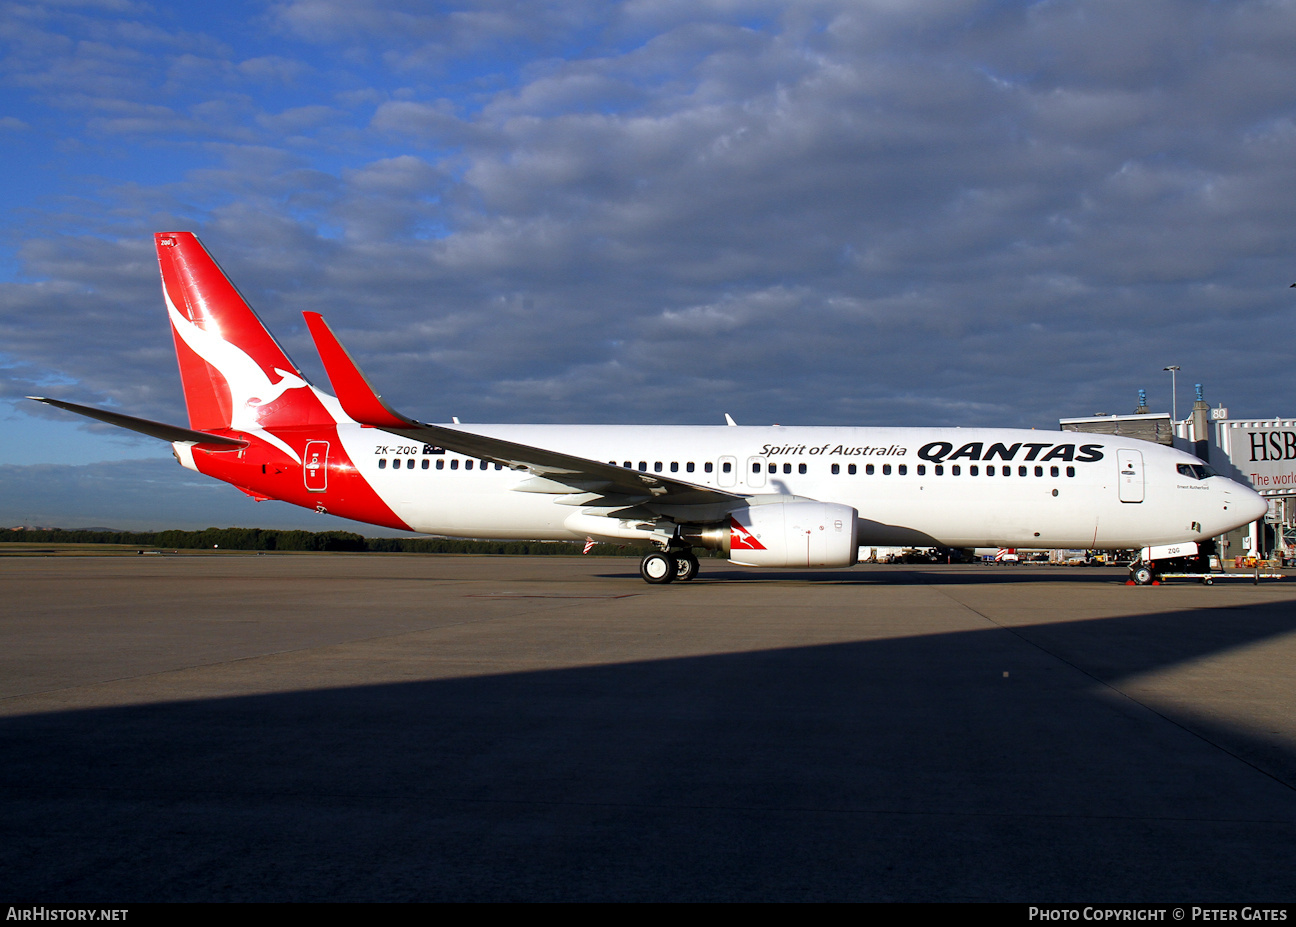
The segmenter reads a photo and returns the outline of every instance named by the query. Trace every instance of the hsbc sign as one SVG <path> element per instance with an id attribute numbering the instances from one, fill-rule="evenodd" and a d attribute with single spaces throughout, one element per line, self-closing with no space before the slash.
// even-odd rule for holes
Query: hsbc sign
<path id="1" fill-rule="evenodd" d="M 1248 477 L 1256 490 L 1272 494 L 1283 493 L 1296 493 L 1296 420 L 1266 420 L 1231 422 L 1226 428 L 1228 439 L 1227 450 L 1234 466 Z"/>

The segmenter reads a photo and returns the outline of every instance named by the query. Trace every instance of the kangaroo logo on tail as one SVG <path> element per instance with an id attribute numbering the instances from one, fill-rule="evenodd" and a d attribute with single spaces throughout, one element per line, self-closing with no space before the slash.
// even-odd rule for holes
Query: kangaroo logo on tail
<path id="1" fill-rule="evenodd" d="M 191 424 L 194 428 L 231 430 L 253 433 L 301 464 L 301 456 L 287 442 L 265 429 L 315 424 L 334 425 L 340 420 L 319 392 L 302 376 L 201 244 L 191 233 L 159 233 L 156 239 L 164 299 L 173 329 Z M 276 402 L 287 395 L 292 401 Z"/>
<path id="2" fill-rule="evenodd" d="M 260 407 L 272 403 L 288 390 L 309 387 L 309 383 L 296 374 L 277 367 L 273 371 L 282 378 L 274 385 L 264 371 L 248 354 L 236 346 L 204 330 L 188 320 L 177 310 L 164 290 L 169 316 L 177 334 L 191 350 L 221 374 L 229 388 L 231 403 L 229 428 L 239 431 L 255 432 L 300 463 L 300 456 L 283 441 L 263 429 L 257 413 Z"/>

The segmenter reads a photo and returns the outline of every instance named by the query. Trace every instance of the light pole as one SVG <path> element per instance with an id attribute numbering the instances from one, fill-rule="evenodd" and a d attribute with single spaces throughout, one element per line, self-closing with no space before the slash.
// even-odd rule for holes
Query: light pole
<path id="1" fill-rule="evenodd" d="M 1176 424 L 1178 423 L 1177 414 L 1177 401 L 1176 374 L 1181 368 L 1177 365 L 1163 367 L 1163 370 L 1171 372 L 1172 378 L 1172 419 Z"/>

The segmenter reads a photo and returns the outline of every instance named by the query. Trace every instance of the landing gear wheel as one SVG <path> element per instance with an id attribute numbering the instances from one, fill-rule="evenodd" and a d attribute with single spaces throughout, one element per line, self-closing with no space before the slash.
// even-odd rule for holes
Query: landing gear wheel
<path id="1" fill-rule="evenodd" d="M 677 570 L 675 559 L 668 554 L 658 551 L 654 551 L 644 556 L 641 562 L 640 572 L 643 579 L 650 584 L 662 584 L 669 583 L 675 579 Z"/>
<path id="2" fill-rule="evenodd" d="M 690 551 L 676 554 L 675 561 L 676 567 L 675 580 L 682 582 L 690 581 L 696 577 L 700 567 L 698 559 Z"/>
<path id="3" fill-rule="evenodd" d="M 1152 583 L 1155 577 L 1151 568 L 1145 565 L 1141 565 L 1131 570 L 1130 577 L 1136 585 L 1148 585 Z"/>

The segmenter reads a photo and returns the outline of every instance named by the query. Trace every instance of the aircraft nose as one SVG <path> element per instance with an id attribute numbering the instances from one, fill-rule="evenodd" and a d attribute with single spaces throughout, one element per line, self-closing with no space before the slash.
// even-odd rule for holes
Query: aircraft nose
<path id="1" fill-rule="evenodd" d="M 1269 512 L 1269 501 L 1249 487 L 1239 485 L 1238 490 L 1234 493 L 1238 498 L 1238 512 L 1248 514 L 1248 522 L 1252 522 L 1262 518 Z"/>

